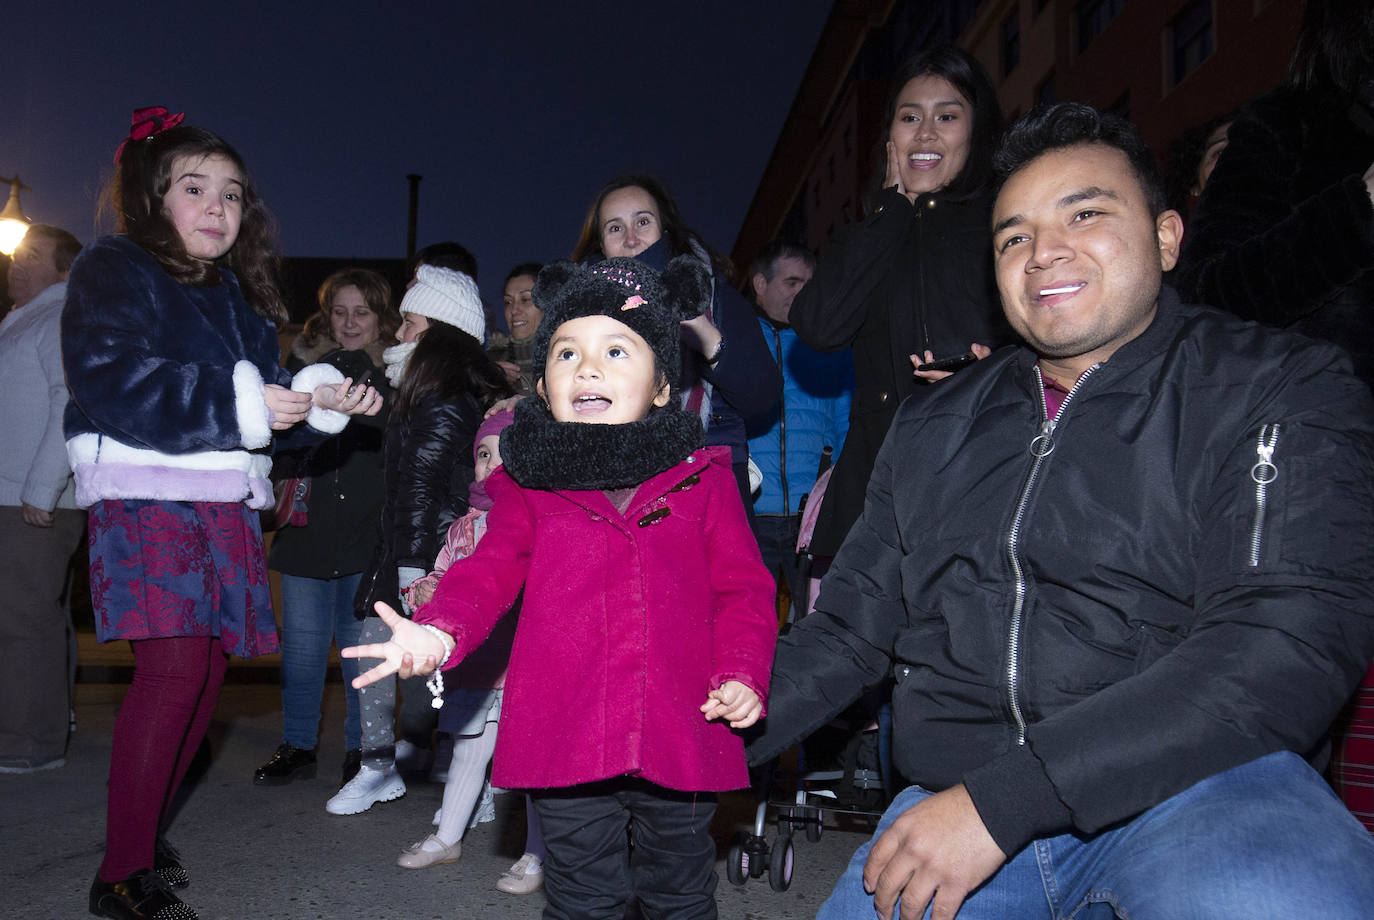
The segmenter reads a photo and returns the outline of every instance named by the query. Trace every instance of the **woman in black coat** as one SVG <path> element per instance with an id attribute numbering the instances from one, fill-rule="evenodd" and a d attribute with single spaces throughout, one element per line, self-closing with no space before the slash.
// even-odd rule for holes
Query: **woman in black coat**
<path id="1" fill-rule="evenodd" d="M 361 418 L 324 442 L 291 450 L 289 437 L 274 460 L 273 478 L 308 482 L 305 523 L 282 527 L 274 536 L 267 566 L 281 574 L 283 739 L 272 757 L 254 772 L 256 785 L 278 785 L 314 775 L 322 698 L 331 643 L 343 648 L 357 643 L 360 627 L 353 611 L 353 596 L 376 544 L 376 522 L 382 503 L 382 443 L 391 395 L 381 368 L 384 343 L 392 340 L 400 323 L 387 280 L 373 271 L 351 267 L 331 274 L 318 289 L 319 308 L 293 343 L 285 368 L 293 373 L 314 362 L 332 364 L 353 381 L 367 380 L 384 397 L 384 410 L 375 416 Z M 344 782 L 357 771 L 360 740 L 357 691 L 349 683 L 359 673 L 354 661 L 341 660 L 346 696 Z"/>
<path id="2" fill-rule="evenodd" d="M 821 352 L 853 348 L 856 379 L 849 432 L 825 495 L 811 544 L 815 555 L 832 556 L 860 513 L 875 457 L 900 402 L 945 373 L 915 370 L 915 364 L 971 352 L 981 356 L 1012 339 L 1000 307 L 992 274 L 990 217 L 993 198 L 991 157 L 1001 131 L 1001 115 L 994 91 L 979 62 L 963 51 L 949 46 L 932 49 L 908 61 L 894 77 L 886 112 L 885 158 L 874 176 L 883 178 L 864 220 L 841 229 L 827 246 L 811 281 L 795 296 L 790 323 L 805 344 Z"/>
<path id="3" fill-rule="evenodd" d="M 732 266 L 683 221 L 676 203 L 659 179 L 646 175 L 621 175 L 604 185 L 590 206 L 571 258 L 576 262 L 599 261 L 608 257 L 631 257 L 661 272 L 672 258 L 691 254 L 706 265 L 712 281 L 712 299 L 700 316 L 681 324 L 681 373 L 673 388 L 683 407 L 701 416 L 707 444 L 731 447 L 732 465 L 747 513 L 753 514 L 748 477 L 747 425 L 768 415 L 781 399 L 782 380 L 751 307 L 731 284 Z"/>
<path id="4" fill-rule="evenodd" d="M 1209 180 L 1188 230 L 1176 281 L 1192 298 L 1255 320 L 1333 342 L 1351 354 L 1356 374 L 1374 386 L 1374 6 L 1366 0 L 1326 0 L 1307 4 L 1287 83 L 1250 103 L 1230 128 L 1228 145 Z M 1366 779 L 1374 769 L 1368 745 L 1361 742 L 1374 722 L 1374 671 L 1372 667 L 1334 728 L 1330 780 L 1351 811 L 1374 833 L 1374 815 Z M 1368 534 L 1352 534 L 1351 539 L 1368 539 Z"/>
<path id="5" fill-rule="evenodd" d="M 397 390 L 385 434 L 385 492 L 376 552 L 355 596 L 355 610 L 363 619 L 359 645 L 386 641 L 391 635 L 372 606 L 379 600 L 401 611 L 400 590 L 431 570 L 450 524 L 467 511 L 468 488 L 474 477 L 472 445 L 485 410 L 496 399 L 512 395 L 504 372 L 481 349 L 485 320 L 476 284 L 464 273 L 422 264 L 401 304 L 400 344 L 386 350 L 387 378 Z M 356 814 L 405 794 L 405 785 L 395 767 L 394 713 L 396 681 L 382 680 L 359 691 L 363 724 L 361 769 L 325 806 L 331 814 Z M 374 662 L 359 659 L 359 667 L 366 671 Z"/>
<path id="6" fill-rule="evenodd" d="M 1288 81 L 1245 107 L 1229 131 L 1229 142 L 1209 180 L 1189 227 L 1175 281 L 1188 299 L 1220 307 L 1241 316 L 1334 342 L 1352 354 L 1357 374 L 1374 383 L 1374 7 L 1365 0 L 1330 0 L 1307 5 Z"/>

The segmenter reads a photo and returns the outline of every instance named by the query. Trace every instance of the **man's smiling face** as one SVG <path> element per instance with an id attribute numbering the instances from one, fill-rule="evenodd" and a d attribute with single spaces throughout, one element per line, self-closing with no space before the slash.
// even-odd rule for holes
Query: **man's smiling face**
<path id="1" fill-rule="evenodd" d="M 999 193 L 993 214 L 995 267 L 1002 303 L 1011 324 L 1041 357 L 1044 368 L 1062 382 L 1071 383 L 1092 364 L 1107 360 L 1120 346 L 1142 333 L 1154 316 L 1163 271 L 1174 266 L 1182 236 L 1181 220 L 1173 210 L 1155 216 L 1125 153 L 1102 143 L 1084 143 L 1049 151 L 1028 162 L 1009 177 Z"/>

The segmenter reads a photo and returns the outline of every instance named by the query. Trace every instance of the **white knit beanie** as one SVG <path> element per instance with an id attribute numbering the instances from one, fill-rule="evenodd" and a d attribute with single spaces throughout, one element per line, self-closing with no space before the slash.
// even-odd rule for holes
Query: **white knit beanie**
<path id="1" fill-rule="evenodd" d="M 423 264 L 417 268 L 414 285 L 406 292 L 400 306 L 400 312 L 417 314 L 452 325 L 469 334 L 480 343 L 484 340 L 485 318 L 478 287 L 471 277 L 459 271 Z"/>

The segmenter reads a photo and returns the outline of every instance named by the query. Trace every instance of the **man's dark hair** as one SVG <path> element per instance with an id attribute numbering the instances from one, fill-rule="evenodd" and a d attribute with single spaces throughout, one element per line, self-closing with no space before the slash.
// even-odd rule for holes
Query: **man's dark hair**
<path id="1" fill-rule="evenodd" d="M 478 280 L 478 262 L 472 252 L 459 243 L 452 241 L 444 241 L 431 244 L 417 251 L 411 258 L 408 265 L 408 277 L 413 277 L 416 269 L 420 264 L 424 264 L 461 272 L 471 277 L 474 281 Z"/>
<path id="2" fill-rule="evenodd" d="M 768 282 L 772 282 L 776 270 L 777 261 L 784 258 L 797 258 L 814 271 L 816 263 L 815 256 L 803 246 L 790 240 L 776 238 L 765 245 L 749 266 L 748 278 L 752 279 L 755 274 L 762 274 Z"/>
<path id="3" fill-rule="evenodd" d="M 53 260 L 55 270 L 61 274 L 67 273 L 72 263 L 82 248 L 81 242 L 72 234 L 61 228 L 44 224 L 35 224 L 30 226 L 26 234 L 26 238 L 50 240 L 53 244 Z"/>
<path id="4" fill-rule="evenodd" d="M 1002 184 L 1019 169 L 1048 152 L 1085 144 L 1102 144 L 1121 151 L 1128 159 L 1153 216 L 1157 216 L 1168 208 L 1156 158 L 1134 125 L 1122 118 L 1081 103 L 1063 102 L 1047 106 L 1038 106 L 1008 128 L 992 163 Z"/>

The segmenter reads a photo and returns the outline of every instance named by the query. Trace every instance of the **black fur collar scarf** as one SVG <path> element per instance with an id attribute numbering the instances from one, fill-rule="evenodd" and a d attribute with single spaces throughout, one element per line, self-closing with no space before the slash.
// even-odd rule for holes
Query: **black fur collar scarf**
<path id="1" fill-rule="evenodd" d="M 501 433 L 501 451 L 504 467 L 516 482 L 526 488 L 546 490 L 609 490 L 635 487 L 680 462 L 705 443 L 701 422 L 693 413 L 671 408 L 655 409 L 643 420 L 617 425 L 586 423 L 563 423 L 555 421 L 542 401 L 534 397 L 521 400 L 516 406 L 514 422 Z"/>

